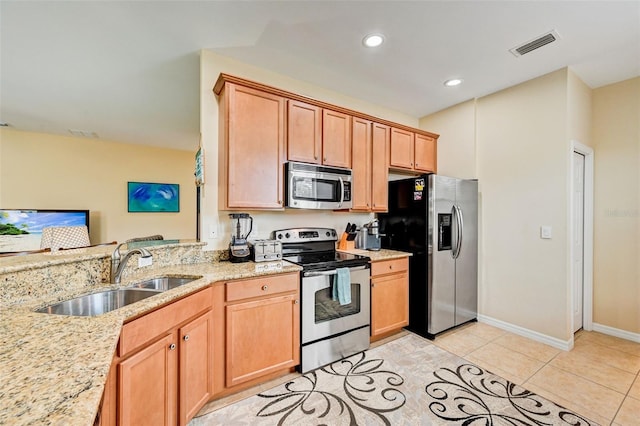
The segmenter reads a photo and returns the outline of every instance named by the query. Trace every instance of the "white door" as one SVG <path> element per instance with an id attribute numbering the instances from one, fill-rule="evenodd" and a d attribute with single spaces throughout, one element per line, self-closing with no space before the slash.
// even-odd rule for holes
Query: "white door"
<path id="1" fill-rule="evenodd" d="M 585 156 L 577 152 L 573 152 L 574 174 L 574 192 L 573 221 L 574 226 L 573 251 L 574 255 L 572 260 L 573 274 L 574 279 L 573 286 L 573 299 L 574 333 L 583 327 L 583 287 L 584 255 L 584 187 Z"/>

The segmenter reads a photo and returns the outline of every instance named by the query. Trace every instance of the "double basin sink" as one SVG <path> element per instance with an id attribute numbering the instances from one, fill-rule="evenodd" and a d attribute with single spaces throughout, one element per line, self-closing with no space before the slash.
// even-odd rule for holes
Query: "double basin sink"
<path id="1" fill-rule="evenodd" d="M 184 285 L 202 277 L 175 277 L 165 276 L 147 280 L 122 289 L 108 290 L 81 296 L 46 306 L 35 312 L 63 315 L 80 316 L 94 316 L 103 314 L 120 308 L 142 300 L 168 290 Z"/>

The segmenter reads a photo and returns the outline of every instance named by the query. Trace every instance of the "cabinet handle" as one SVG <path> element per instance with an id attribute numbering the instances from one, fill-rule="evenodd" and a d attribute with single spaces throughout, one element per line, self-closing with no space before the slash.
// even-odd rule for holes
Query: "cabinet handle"
<path id="1" fill-rule="evenodd" d="M 389 265 L 389 269 L 391 270 L 392 269 L 392 265 Z"/>
<path id="2" fill-rule="evenodd" d="M 294 302 L 294 304 L 299 304 L 299 300 L 297 299 L 295 299 Z"/>
<path id="3" fill-rule="evenodd" d="M 318 158 L 318 156 L 316 155 L 314 155 L 314 159 L 317 160 Z"/>
<path id="4" fill-rule="evenodd" d="M 183 338 L 184 341 L 188 341 L 189 339 L 189 335 L 185 335 Z"/>
<path id="5" fill-rule="evenodd" d="M 176 346 L 175 343 L 173 343 L 169 345 L 169 350 L 175 350 Z"/>
<path id="6" fill-rule="evenodd" d="M 324 159 L 323 157 L 323 161 L 326 162 L 327 160 L 326 156 Z"/>
<path id="7" fill-rule="evenodd" d="M 263 285 L 262 288 L 263 291 L 265 291 L 269 288 L 268 287 L 267 285 Z"/>

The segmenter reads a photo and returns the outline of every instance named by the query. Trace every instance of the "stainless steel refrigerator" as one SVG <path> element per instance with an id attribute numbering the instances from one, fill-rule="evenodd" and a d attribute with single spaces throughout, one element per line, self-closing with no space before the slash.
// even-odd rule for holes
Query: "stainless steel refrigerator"
<path id="1" fill-rule="evenodd" d="M 380 232 L 382 236 L 382 247 L 392 249 L 411 252 L 409 275 L 409 329 L 428 338 L 434 338 L 436 334 L 469 321 L 475 320 L 477 315 L 478 201 L 478 180 L 465 180 L 431 174 L 418 177 L 389 182 L 389 212 L 378 215 Z"/>

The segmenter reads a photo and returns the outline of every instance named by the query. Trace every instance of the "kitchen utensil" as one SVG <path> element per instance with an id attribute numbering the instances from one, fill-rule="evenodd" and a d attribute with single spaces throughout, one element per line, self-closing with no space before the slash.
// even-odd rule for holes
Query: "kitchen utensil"
<path id="1" fill-rule="evenodd" d="M 233 213 L 228 215 L 232 220 L 232 231 L 231 240 L 229 246 L 229 255 L 230 261 L 236 263 L 250 261 L 250 249 L 247 243 L 247 238 L 252 230 L 253 218 L 247 213 Z"/>

